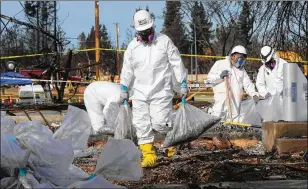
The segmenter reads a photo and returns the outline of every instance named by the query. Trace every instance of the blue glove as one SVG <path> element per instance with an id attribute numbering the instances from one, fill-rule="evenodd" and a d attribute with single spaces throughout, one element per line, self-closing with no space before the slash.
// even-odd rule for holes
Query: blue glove
<path id="1" fill-rule="evenodd" d="M 187 82 L 185 81 L 183 81 L 181 85 L 180 94 L 182 97 L 186 97 L 188 95 L 188 91 Z"/>
<path id="2" fill-rule="evenodd" d="M 120 100 L 121 103 L 125 101 L 123 100 L 127 100 L 128 98 L 127 86 L 121 85 L 121 89 Z"/>
<path id="3" fill-rule="evenodd" d="M 224 79 L 224 77 L 228 76 L 229 72 L 228 70 L 226 70 L 222 71 L 222 73 L 220 74 L 220 78 L 223 79 Z"/>

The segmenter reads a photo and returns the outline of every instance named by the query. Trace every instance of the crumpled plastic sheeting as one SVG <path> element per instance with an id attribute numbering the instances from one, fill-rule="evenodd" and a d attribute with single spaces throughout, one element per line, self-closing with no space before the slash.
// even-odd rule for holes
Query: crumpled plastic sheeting
<path id="1" fill-rule="evenodd" d="M 52 132 L 47 128 L 39 122 L 35 121 L 28 122 L 24 122 L 17 124 L 14 128 L 14 133 L 16 137 L 20 142 L 24 146 L 32 152 L 36 157 L 33 158 L 32 154 L 30 160 L 37 164 L 41 165 L 44 164 L 47 166 L 57 167 L 59 169 L 64 171 L 68 169 L 70 164 L 72 164 L 73 160 L 73 154 L 72 143 L 70 139 L 56 139 L 52 138 Z"/>
<path id="2" fill-rule="evenodd" d="M 23 150 L 20 146 L 19 142 L 17 140 L 12 134 L 8 133 L 6 134 L 1 134 L 1 167 L 12 168 L 22 168 L 26 167 L 27 162 L 30 154 L 30 151 L 28 150 Z"/>
<path id="3" fill-rule="evenodd" d="M 130 105 L 121 105 L 120 107 L 120 111 L 117 118 L 115 122 L 116 127 L 114 137 L 116 139 L 129 139 L 135 142 L 137 141 L 136 132 L 135 127 L 133 127 L 132 118 L 132 112 L 130 107 L 128 106 Z"/>
<path id="4" fill-rule="evenodd" d="M 106 127 L 104 127 L 101 129 L 103 133 L 112 134 L 114 134 L 116 126 L 116 120 L 120 111 L 120 109 L 118 103 L 112 102 L 111 102 L 108 107 L 104 116 L 106 120 Z"/>
<path id="5" fill-rule="evenodd" d="M 86 111 L 83 110 L 73 106 L 69 106 L 66 114 L 62 123 L 60 127 L 53 135 L 54 138 L 59 139 L 70 139 L 72 140 L 73 150 L 78 152 L 79 151 L 85 151 L 87 147 L 87 142 L 90 135 L 91 129 L 91 122 L 89 117 Z"/>
<path id="6" fill-rule="evenodd" d="M 176 115 L 174 119 L 173 129 L 167 133 L 165 140 L 163 144 L 163 147 L 167 147 L 178 144 L 184 142 L 189 142 L 196 139 L 203 133 L 208 129 L 221 120 L 220 119 L 220 118 L 210 115 L 199 109 L 189 104 L 181 104 L 180 108 L 177 111 Z"/>
<path id="7" fill-rule="evenodd" d="M 13 133 L 14 125 L 15 127 L 15 122 L 14 120 L 4 116 L 1 116 L 1 134 L 6 133 Z"/>
<path id="8" fill-rule="evenodd" d="M 73 165 L 70 165 L 69 169 L 65 171 L 58 170 L 53 168 L 38 167 L 34 167 L 34 170 L 40 174 L 40 176 L 44 177 L 48 180 L 53 184 L 59 186 L 67 186 L 81 180 L 84 180 L 88 178 L 88 174 L 86 173 L 81 169 Z"/>
<path id="9" fill-rule="evenodd" d="M 18 179 L 17 177 L 7 177 L 2 179 L 1 180 L 1 185 L 0 183 L 1 188 L 10 189 L 24 189 L 24 188 L 21 183 Z"/>
<path id="10" fill-rule="evenodd" d="M 93 178 L 89 180 L 83 181 L 79 181 L 73 184 L 68 186 L 69 189 L 80 188 L 100 188 L 104 189 L 115 188 L 125 188 L 127 187 L 116 185 L 111 183 L 102 176 L 100 175 L 98 175 Z"/>
<path id="11" fill-rule="evenodd" d="M 110 138 L 103 148 L 100 156 L 99 156 L 95 170 L 95 175 L 102 174 L 105 178 L 109 179 L 113 179 L 119 181 L 129 180 L 138 181 L 143 175 L 141 164 L 141 153 L 140 151 L 131 140 L 125 139 L 116 139 Z"/>
<path id="12" fill-rule="evenodd" d="M 258 114 L 256 110 L 256 106 L 254 101 L 253 99 L 249 99 L 241 102 L 240 113 L 239 118 L 240 116 L 240 121 L 238 122 L 254 125 L 258 125 L 258 126 L 262 125 L 261 122 L 261 118 L 259 114 Z"/>
<path id="13" fill-rule="evenodd" d="M 260 100 L 256 106 L 256 110 L 262 118 L 263 120 L 263 122 L 275 121 L 282 120 L 283 116 L 283 98 L 279 95 L 273 95 L 273 96 L 265 100 Z"/>
<path id="14" fill-rule="evenodd" d="M 39 188 L 38 185 L 39 187 L 39 183 L 33 175 L 29 173 L 25 173 L 27 174 L 24 176 L 18 176 L 18 179 L 24 187 L 24 188 L 29 189 L 35 188 Z"/>

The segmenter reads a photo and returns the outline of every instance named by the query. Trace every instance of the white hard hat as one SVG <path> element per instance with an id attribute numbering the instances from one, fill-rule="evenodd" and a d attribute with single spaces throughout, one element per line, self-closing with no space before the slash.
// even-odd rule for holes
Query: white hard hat
<path id="1" fill-rule="evenodd" d="M 245 47 L 244 47 L 240 45 L 239 45 L 237 46 L 236 46 L 232 49 L 231 54 L 232 55 L 234 53 L 238 53 L 243 54 L 247 56 L 247 53 Z"/>
<path id="2" fill-rule="evenodd" d="M 151 28 L 154 24 L 154 22 L 151 15 L 148 11 L 144 10 L 140 10 L 136 12 L 134 16 L 134 26 L 137 31 L 141 31 Z"/>
<path id="3" fill-rule="evenodd" d="M 260 55 L 262 63 L 265 63 L 270 61 L 274 54 L 274 49 L 272 47 L 268 46 L 265 46 L 261 48 L 261 52 Z"/>

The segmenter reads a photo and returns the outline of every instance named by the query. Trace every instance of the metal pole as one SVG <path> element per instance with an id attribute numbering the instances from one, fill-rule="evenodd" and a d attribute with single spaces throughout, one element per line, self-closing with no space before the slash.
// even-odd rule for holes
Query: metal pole
<path id="1" fill-rule="evenodd" d="M 57 3 L 56 5 L 56 1 L 54 1 L 54 38 L 55 36 L 54 41 L 54 52 L 57 53 L 57 41 L 56 43 L 57 35 L 57 18 L 56 15 L 57 17 L 56 13 L 57 13 L 56 9 L 57 11 L 56 7 Z"/>
<path id="2" fill-rule="evenodd" d="M 95 1 L 95 42 L 96 54 L 95 59 L 96 57 L 96 62 L 97 64 L 100 60 L 100 53 L 99 46 L 100 48 L 100 43 L 99 38 L 100 40 L 99 29 L 99 1 Z M 96 80 L 99 81 L 100 79 L 100 65 L 97 65 L 96 70 Z"/>
<path id="3" fill-rule="evenodd" d="M 196 33 L 196 29 L 195 24 L 193 24 L 194 26 L 194 33 L 195 47 L 195 67 L 196 81 L 198 81 L 198 74 L 197 76 L 198 72 L 197 57 L 196 58 L 197 52 L 197 44 Z"/>
<path id="4" fill-rule="evenodd" d="M 117 71 L 117 75 L 120 76 L 120 65 L 119 54 L 119 50 L 118 52 L 119 48 L 119 38 L 118 40 L 119 36 L 119 33 L 118 22 L 114 23 L 116 24 L 116 61 Z"/>
<path id="5" fill-rule="evenodd" d="M 36 18 L 37 23 L 36 27 L 39 28 L 40 28 L 39 16 L 41 8 L 40 10 L 40 3 L 38 0 L 37 4 L 37 8 L 36 6 L 37 13 Z M 37 42 L 36 47 L 37 45 L 36 50 L 38 54 L 40 50 L 40 32 L 38 29 L 36 32 L 37 36 L 36 37 Z"/>
<path id="6" fill-rule="evenodd" d="M 191 72 L 191 76 L 193 73 L 193 56 L 191 56 Z M 193 54 L 193 44 L 194 44 L 193 42 L 190 46 L 191 55 Z"/>

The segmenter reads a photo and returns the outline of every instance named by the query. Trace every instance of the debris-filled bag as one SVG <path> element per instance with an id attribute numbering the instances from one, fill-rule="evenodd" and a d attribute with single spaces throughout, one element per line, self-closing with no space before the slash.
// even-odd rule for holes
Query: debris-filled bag
<path id="1" fill-rule="evenodd" d="M 115 130 L 116 126 L 116 120 L 118 115 L 120 111 L 120 109 L 118 103 L 114 102 L 111 102 L 108 107 L 104 107 L 107 108 L 105 113 L 104 116 L 106 120 L 106 127 L 103 127 L 102 130 L 103 133 L 114 135 Z"/>
<path id="2" fill-rule="evenodd" d="M 252 99 L 248 99 L 250 100 L 245 100 L 241 102 L 240 113 L 239 118 L 241 118 L 237 122 L 260 126 L 261 124 L 261 118 L 259 114 L 258 114 L 256 110 L 256 106 L 254 100 Z"/>
<path id="3" fill-rule="evenodd" d="M 28 189 L 29 187 L 29 189 L 33 188 L 37 188 L 39 187 L 39 183 L 34 177 L 32 174 L 28 173 L 26 169 L 24 168 L 20 169 L 19 172 L 18 179 L 23 186 Z"/>
<path id="4" fill-rule="evenodd" d="M 7 177 L 2 179 L 1 178 L 1 182 L 0 184 L 1 188 L 10 189 L 24 189 L 24 188 L 22 184 L 18 179 L 17 177 Z"/>
<path id="5" fill-rule="evenodd" d="M 62 123 L 60 127 L 53 135 L 54 138 L 59 139 L 71 139 L 72 141 L 73 148 L 74 152 L 75 153 L 79 151 L 85 151 L 87 147 L 87 142 L 90 135 L 91 129 L 91 122 L 89 117 L 86 111 L 83 110 L 73 106 L 69 106 L 66 114 Z"/>
<path id="6" fill-rule="evenodd" d="M 29 150 L 25 150 L 21 148 L 19 143 L 17 139 L 11 134 L 9 133 L 5 133 L 7 134 L 1 134 L 1 167 L 12 168 L 22 168 L 26 167 L 27 162 L 30 154 L 30 152 Z"/>
<path id="7" fill-rule="evenodd" d="M 13 133 L 14 125 L 15 127 L 15 122 L 14 120 L 4 116 L 1 116 L 1 134 L 6 133 Z"/>
<path id="8" fill-rule="evenodd" d="M 279 95 L 274 95 L 269 98 L 265 100 L 260 100 L 256 106 L 256 109 L 259 114 L 263 120 L 263 122 L 275 121 L 282 120 L 283 112 L 283 98 Z"/>
<path id="9" fill-rule="evenodd" d="M 34 154 L 31 154 L 31 160 L 35 164 L 47 166 L 55 168 L 56 167 L 64 171 L 68 169 L 70 164 L 73 162 L 73 154 L 72 141 L 69 139 L 54 139 L 52 136 L 52 132 L 39 121 L 30 121 L 28 122 L 22 122 L 18 124 L 14 128 L 14 134 L 21 144 L 31 151 Z"/>
<path id="10" fill-rule="evenodd" d="M 122 104 L 120 107 L 120 111 L 117 118 L 115 122 L 115 126 L 116 126 L 114 138 L 117 139 L 129 139 L 133 141 L 136 141 L 136 131 L 132 123 L 132 112 L 126 99 L 123 106 Z"/>
<path id="11" fill-rule="evenodd" d="M 33 167 L 33 165 L 32 164 L 33 169 L 40 175 L 45 178 L 53 184 L 59 186 L 67 186 L 72 184 L 78 181 L 87 179 L 88 178 L 88 174 L 86 173 L 81 169 L 71 164 L 68 170 L 64 171 L 53 168 L 39 167 Z"/>
<path id="12" fill-rule="evenodd" d="M 138 181 L 143 175 L 141 164 L 141 153 L 140 151 L 131 140 L 125 139 L 116 139 L 110 138 L 103 148 L 100 156 L 99 156 L 95 170 L 95 175 L 102 174 L 105 178 L 109 179 L 113 179 L 119 181 L 129 180 Z"/>
<path id="13" fill-rule="evenodd" d="M 105 189 L 114 188 L 125 188 L 125 187 L 113 184 L 107 180 L 102 176 L 100 175 L 98 175 L 88 180 L 82 181 L 77 181 L 77 182 L 72 184 L 68 186 L 69 189 L 82 188 L 103 188 L 101 189 L 107 188 Z"/>
<path id="14" fill-rule="evenodd" d="M 212 127 L 215 124 L 220 121 L 220 118 L 210 115 L 199 109 L 191 105 L 186 103 L 186 98 L 182 98 L 182 103 L 179 109 L 176 114 L 173 126 L 173 129 L 167 133 L 165 140 L 163 144 L 163 147 L 167 147 L 186 142 L 189 142 L 196 139 L 203 133 L 208 129 Z"/>

